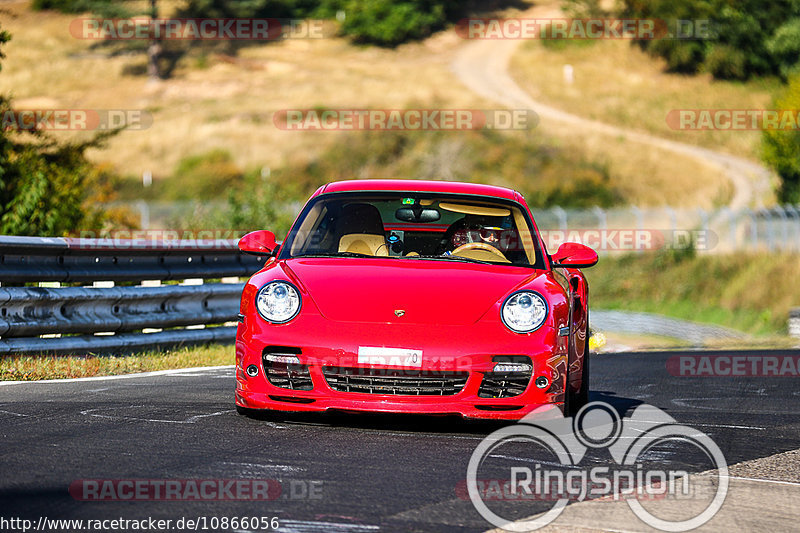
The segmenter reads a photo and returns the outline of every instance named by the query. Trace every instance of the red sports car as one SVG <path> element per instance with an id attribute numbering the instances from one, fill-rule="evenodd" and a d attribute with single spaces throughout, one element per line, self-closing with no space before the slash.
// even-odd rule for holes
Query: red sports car
<path id="1" fill-rule="evenodd" d="M 251 277 L 243 290 L 236 344 L 236 406 L 243 415 L 259 410 L 298 411 L 330 410 L 441 414 L 457 414 L 471 418 L 518 419 L 539 406 L 556 405 L 573 414 L 587 399 L 589 385 L 587 283 L 579 268 L 595 265 L 598 254 L 581 244 L 565 243 L 552 256 L 548 255 L 526 203 L 520 193 L 500 187 L 464 183 L 406 180 L 366 180 L 331 183 L 314 192 L 280 246 L 270 231 L 255 231 L 239 241 L 241 251 L 270 255 L 263 269 Z"/>

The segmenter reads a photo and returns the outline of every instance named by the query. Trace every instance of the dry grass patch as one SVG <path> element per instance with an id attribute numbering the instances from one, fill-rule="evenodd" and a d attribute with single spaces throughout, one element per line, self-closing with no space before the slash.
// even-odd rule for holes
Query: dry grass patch
<path id="1" fill-rule="evenodd" d="M 756 160 L 760 159 L 760 131 L 675 131 L 666 124 L 667 113 L 674 109 L 764 109 L 770 107 L 773 93 L 780 85 L 777 80 L 754 80 L 746 83 L 713 81 L 709 75 L 689 76 L 665 73 L 665 61 L 648 55 L 624 40 L 606 40 L 585 44 L 566 43 L 562 49 L 551 49 L 536 41 L 529 42 L 520 47 L 511 64 L 512 74 L 521 86 L 539 101 L 584 117 L 635 130 L 649 132 L 669 139 L 719 150 Z M 574 82 L 571 86 L 565 82 L 563 70 L 568 63 L 574 67 Z"/>
<path id="2" fill-rule="evenodd" d="M 145 130 L 127 130 L 111 140 L 107 149 L 88 153 L 94 161 L 111 163 L 123 175 L 140 176 L 143 171 L 152 171 L 155 179 L 167 178 L 183 158 L 219 149 L 229 152 L 239 168 L 284 167 L 311 162 L 349 133 L 281 131 L 272 124 L 273 111 L 290 108 L 402 108 L 406 107 L 493 108 L 498 106 L 473 94 L 456 79 L 449 67 L 457 49 L 467 44 L 452 31 L 441 32 L 423 42 L 404 45 L 395 50 L 350 45 L 345 39 L 291 40 L 242 48 L 234 58 L 191 50 L 180 60 L 170 79 L 153 84 L 144 77 L 127 74 L 145 66 L 144 53 L 110 55 L 110 50 L 72 37 L 68 28 L 74 16 L 27 10 L 28 2 L 10 2 L 3 5 L 12 14 L 3 18 L 3 27 L 13 34 L 0 77 L 0 93 L 11 93 L 18 108 L 144 109 L 153 115 L 153 125 Z M 730 185 L 721 173 L 694 160 L 590 132 L 548 126 L 535 133 L 574 152 L 576 161 L 593 160 L 609 167 L 611 185 L 619 189 L 627 202 L 649 205 L 688 203 L 705 207 L 725 203 L 730 196 Z M 553 72 L 560 77 L 561 59 L 557 53 L 527 49 L 514 61 L 528 64 L 529 53 L 545 53 L 550 64 L 543 62 L 543 86 L 556 97 L 573 98 L 551 84 Z M 561 103 L 602 108 L 584 96 Z M 539 83 L 524 85 L 539 99 Z M 584 80 L 583 67 L 578 69 L 578 80 Z M 60 132 L 58 136 L 87 135 Z"/>
<path id="3" fill-rule="evenodd" d="M 67 356 L 57 357 L 47 356 L 5 357 L 0 360 L 0 381 L 14 380 L 31 381 L 36 380 L 74 378 L 115 375 L 195 367 L 231 365 L 235 363 L 233 346 L 212 345 L 214 346 L 185 348 L 164 352 L 154 352 L 115 357 L 111 356 Z"/>

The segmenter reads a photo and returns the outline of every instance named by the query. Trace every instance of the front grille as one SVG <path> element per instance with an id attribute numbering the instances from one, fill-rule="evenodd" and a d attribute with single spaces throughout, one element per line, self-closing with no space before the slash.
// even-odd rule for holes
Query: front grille
<path id="1" fill-rule="evenodd" d="M 468 372 L 428 371 L 401 369 L 323 367 L 322 371 L 329 386 L 335 391 L 374 394 L 418 396 L 449 396 L 457 394 L 463 389 L 469 376 Z"/>
<path id="2" fill-rule="evenodd" d="M 489 372 L 485 374 L 478 393 L 478 396 L 482 398 L 509 398 L 523 394 L 531 380 L 532 370 L 522 372 Z M 515 356 L 513 357 L 503 357 L 502 361 L 506 362 L 531 364 L 531 359 L 526 356 Z M 494 362 L 501 362 L 500 358 L 496 358 Z"/>
<path id="3" fill-rule="evenodd" d="M 296 356 L 301 354 L 300 348 L 280 347 L 267 347 L 263 353 L 263 364 L 265 375 L 270 384 L 276 387 L 293 390 L 313 390 L 313 385 L 309 370 L 307 365 L 270 361 L 266 357 L 270 355 L 285 356 Z"/>

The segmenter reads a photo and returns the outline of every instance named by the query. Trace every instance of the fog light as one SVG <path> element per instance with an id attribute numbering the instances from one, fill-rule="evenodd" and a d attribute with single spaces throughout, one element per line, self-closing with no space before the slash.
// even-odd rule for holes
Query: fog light
<path id="1" fill-rule="evenodd" d="M 265 356 L 265 360 L 274 363 L 280 363 L 288 365 L 299 365 L 300 361 L 298 357 L 293 355 L 269 354 Z"/>
<path id="2" fill-rule="evenodd" d="M 547 377 L 544 376 L 540 376 L 536 378 L 535 383 L 536 387 L 542 389 L 546 389 L 549 385 L 549 381 Z"/>
<path id="3" fill-rule="evenodd" d="M 246 370 L 247 375 L 251 377 L 254 377 L 258 375 L 259 371 L 257 366 L 255 365 L 249 365 Z"/>
<path id="4" fill-rule="evenodd" d="M 495 365 L 493 369 L 494 372 L 513 372 L 526 373 L 532 371 L 532 367 L 530 364 L 520 363 L 500 362 Z"/>

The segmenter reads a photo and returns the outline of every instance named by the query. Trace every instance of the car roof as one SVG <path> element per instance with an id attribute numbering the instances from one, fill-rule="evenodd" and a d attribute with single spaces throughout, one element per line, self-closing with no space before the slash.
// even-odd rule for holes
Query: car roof
<path id="1" fill-rule="evenodd" d="M 467 194 L 496 197 L 520 202 L 520 197 L 515 191 L 504 187 L 482 184 L 446 181 L 403 179 L 384 180 L 380 179 L 366 179 L 364 180 L 352 180 L 333 182 L 322 187 L 313 195 L 342 192 L 373 191 L 398 191 L 444 193 Z"/>

